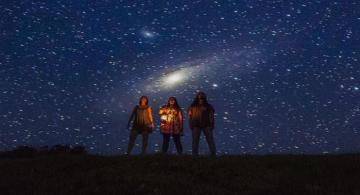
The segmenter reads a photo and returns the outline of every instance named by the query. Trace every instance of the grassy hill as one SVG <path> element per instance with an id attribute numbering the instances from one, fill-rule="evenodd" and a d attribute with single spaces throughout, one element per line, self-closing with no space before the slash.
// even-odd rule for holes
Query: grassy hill
<path id="1" fill-rule="evenodd" d="M 42 155 L 30 157 L 0 157 L 0 194 L 89 194 L 177 194 L 181 195 L 194 194 L 249 194 L 253 195 L 286 194 L 324 194 L 328 195 L 335 194 L 360 194 L 360 155 L 293 156 L 287 155 L 261 156 L 223 156 L 219 157 L 165 156 L 160 155 L 138 156 L 114 156 L 108 157 L 87 155 L 65 154 L 57 154 L 55 155 Z"/>

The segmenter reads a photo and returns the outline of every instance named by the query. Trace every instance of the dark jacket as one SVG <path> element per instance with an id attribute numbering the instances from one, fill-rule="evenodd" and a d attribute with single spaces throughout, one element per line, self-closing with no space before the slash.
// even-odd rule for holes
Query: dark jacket
<path id="1" fill-rule="evenodd" d="M 214 113 L 215 111 L 211 104 L 206 104 L 204 105 L 191 106 L 188 108 L 189 124 L 189 125 L 191 129 L 196 128 L 208 128 L 206 127 L 214 128 L 214 121 L 215 123 L 214 117 Z"/>
<path id="2" fill-rule="evenodd" d="M 152 110 L 150 106 L 143 107 L 143 108 L 139 106 L 135 106 L 129 119 L 128 126 L 133 119 L 133 121 L 132 130 L 135 130 L 139 132 L 140 133 L 144 131 L 151 132 L 152 130 L 151 126 L 153 121 L 152 116 Z"/>

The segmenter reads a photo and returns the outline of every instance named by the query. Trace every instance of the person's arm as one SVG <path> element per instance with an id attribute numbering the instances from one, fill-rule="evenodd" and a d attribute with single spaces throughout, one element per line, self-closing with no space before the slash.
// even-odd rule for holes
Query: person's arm
<path id="1" fill-rule="evenodd" d="M 130 116 L 127 124 L 127 128 L 131 127 L 130 126 L 130 124 L 134 117 L 136 109 L 136 105 L 133 109 L 133 110 Z"/>
<path id="2" fill-rule="evenodd" d="M 188 120 L 190 129 L 193 129 L 192 122 L 192 113 L 193 115 L 192 110 L 190 106 L 188 109 Z"/>
<path id="3" fill-rule="evenodd" d="M 210 125 L 211 129 L 214 129 L 215 125 L 215 120 L 214 113 L 215 111 L 213 107 L 211 105 L 210 108 L 210 114 L 209 115 L 210 119 L 209 122 L 210 120 Z"/>
<path id="4" fill-rule="evenodd" d="M 148 109 L 149 117 L 151 124 L 151 125 L 152 130 L 155 126 L 154 125 L 153 115 L 152 108 L 150 107 L 148 108 L 149 110 Z"/>
<path id="5" fill-rule="evenodd" d="M 178 114 L 179 127 L 181 134 L 183 131 L 183 115 L 182 111 L 179 111 Z"/>

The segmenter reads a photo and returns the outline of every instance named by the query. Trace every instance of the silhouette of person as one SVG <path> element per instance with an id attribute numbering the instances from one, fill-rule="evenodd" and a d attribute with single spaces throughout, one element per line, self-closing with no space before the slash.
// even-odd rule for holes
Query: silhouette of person
<path id="1" fill-rule="evenodd" d="M 127 154 L 130 154 L 132 150 L 138 135 L 141 134 L 143 139 L 142 144 L 142 154 L 145 154 L 148 142 L 148 139 L 149 135 L 154 127 L 154 125 L 152 109 L 148 104 L 148 98 L 145 96 L 141 96 L 139 101 L 139 105 L 136 105 L 133 110 L 129 119 L 127 126 L 128 130 L 130 127 L 130 123 L 133 121 L 132 127 L 130 133 L 128 147 Z"/>
<path id="2" fill-rule="evenodd" d="M 171 137 L 173 138 L 177 151 L 178 154 L 182 154 L 182 149 L 181 140 L 180 138 L 182 134 L 183 136 L 183 116 L 182 111 L 175 97 L 169 97 L 167 105 L 162 106 L 159 111 L 160 119 L 160 130 L 163 136 L 163 139 L 162 152 L 166 154 L 169 147 L 170 136 Z"/>
<path id="3" fill-rule="evenodd" d="M 211 155 L 216 155 L 216 149 L 213 136 L 213 131 L 215 123 L 214 116 L 215 111 L 211 104 L 208 104 L 206 94 L 202 92 L 198 92 L 192 104 L 188 109 L 189 125 L 192 132 L 192 155 L 198 155 L 198 152 L 200 136 L 202 130 L 205 135 L 210 151 Z"/>

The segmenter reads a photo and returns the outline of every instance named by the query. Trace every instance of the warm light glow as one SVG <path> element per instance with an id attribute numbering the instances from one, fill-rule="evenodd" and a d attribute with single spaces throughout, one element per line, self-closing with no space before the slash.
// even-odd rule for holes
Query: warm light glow
<path id="1" fill-rule="evenodd" d="M 166 121 L 167 120 L 167 116 L 165 115 L 161 115 L 161 120 Z"/>

